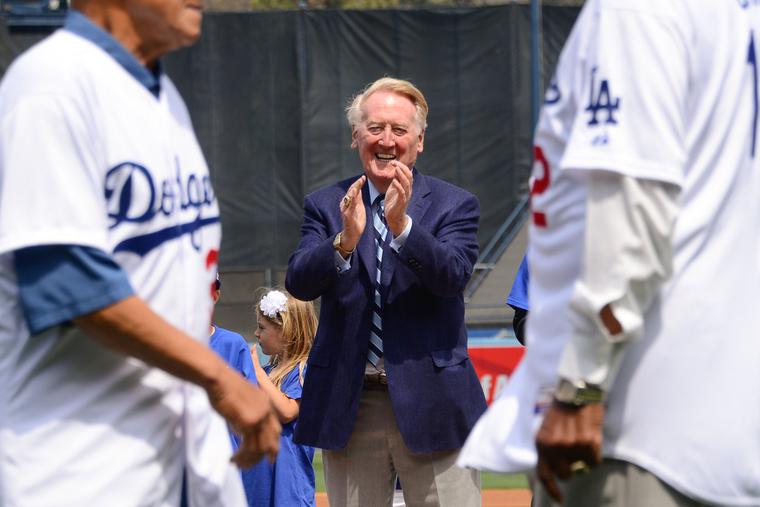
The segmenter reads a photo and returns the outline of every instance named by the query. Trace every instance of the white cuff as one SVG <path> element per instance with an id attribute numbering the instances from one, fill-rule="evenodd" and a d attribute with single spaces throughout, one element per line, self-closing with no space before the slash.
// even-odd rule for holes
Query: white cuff
<path id="1" fill-rule="evenodd" d="M 337 250 L 334 251 L 335 263 L 336 269 L 339 274 L 341 274 L 347 271 L 351 268 L 351 261 L 353 254 L 352 252 L 347 259 L 344 259 Z"/>
<path id="2" fill-rule="evenodd" d="M 412 219 L 406 214 L 407 220 L 407 225 L 399 236 L 393 238 L 390 244 L 391 248 L 398 253 L 405 244 L 410 232 L 412 225 Z"/>
<path id="3" fill-rule="evenodd" d="M 591 384 L 596 385 L 607 391 L 618 370 L 622 351 L 626 344 L 628 336 L 625 331 L 617 335 L 611 335 L 599 316 L 599 312 L 587 309 L 581 311 L 575 297 L 571 303 L 571 309 L 569 315 L 572 327 L 572 333 L 561 355 L 558 370 L 558 376 L 573 381 L 581 380 Z"/>
<path id="4" fill-rule="evenodd" d="M 648 180 L 640 180 L 617 174 L 601 172 L 590 177 L 586 205 L 586 229 L 584 237 L 583 273 L 576 283 L 568 311 L 572 332 L 560 359 L 558 375 L 572 381 L 582 381 L 608 388 L 615 378 L 626 344 L 641 337 L 644 327 L 644 316 L 672 271 L 671 237 L 678 209 L 678 189 L 665 183 Z M 613 336 L 601 320 L 600 313 L 607 304 L 623 330 Z"/>

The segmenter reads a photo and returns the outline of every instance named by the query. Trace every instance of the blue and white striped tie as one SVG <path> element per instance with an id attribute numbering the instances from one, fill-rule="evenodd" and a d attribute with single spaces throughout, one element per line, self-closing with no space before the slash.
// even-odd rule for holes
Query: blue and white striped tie
<path id="1" fill-rule="evenodd" d="M 384 195 L 379 195 L 375 200 L 373 216 L 374 233 L 376 246 L 376 279 L 373 302 L 372 321 L 370 328 L 370 336 L 368 354 L 368 360 L 376 368 L 383 354 L 382 331 L 382 301 L 380 292 L 383 255 L 383 248 L 387 233 L 387 227 L 384 214 Z"/>

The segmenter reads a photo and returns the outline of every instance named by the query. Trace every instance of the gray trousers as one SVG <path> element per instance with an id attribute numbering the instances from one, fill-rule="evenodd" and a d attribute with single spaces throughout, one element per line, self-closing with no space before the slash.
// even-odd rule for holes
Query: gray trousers
<path id="1" fill-rule="evenodd" d="M 561 481 L 560 486 L 564 495 L 563 507 L 705 507 L 706 505 L 689 498 L 669 486 L 647 471 L 635 465 L 620 460 L 606 459 L 586 475 L 579 474 L 566 481 Z M 559 507 L 545 491 L 540 482 L 535 483 L 532 507 Z"/>
<path id="2" fill-rule="evenodd" d="M 356 423 L 347 447 L 341 450 L 323 450 L 325 481 L 330 507 L 388 507 L 392 505 L 397 474 L 401 483 L 406 507 L 481 507 L 480 476 L 478 471 L 459 469 L 455 464 L 459 451 L 436 452 L 425 454 L 413 454 L 405 445 L 398 429 L 388 393 L 386 388 L 365 388 L 362 393 Z"/>

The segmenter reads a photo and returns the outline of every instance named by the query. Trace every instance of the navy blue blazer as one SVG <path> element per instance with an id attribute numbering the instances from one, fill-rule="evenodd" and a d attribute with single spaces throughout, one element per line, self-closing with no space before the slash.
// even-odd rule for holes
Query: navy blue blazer
<path id="1" fill-rule="evenodd" d="M 390 397 L 400 431 L 407 447 L 416 453 L 459 449 L 486 406 L 483 391 L 467 353 L 463 292 L 478 255 L 477 234 L 480 204 L 471 193 L 436 178 L 425 176 L 414 170 L 413 197 L 407 211 L 413 222 L 409 236 L 399 254 L 389 248 L 383 261 L 382 285 L 384 358 Z M 376 269 L 368 186 L 362 189 L 368 224 L 351 259 L 351 268 L 342 274 L 336 271 L 333 238 L 343 229 L 338 204 L 357 176 L 324 188 L 306 196 L 300 244 L 290 259 L 286 279 L 286 289 L 301 300 L 321 299 L 319 326 L 309 358 L 295 439 L 299 443 L 327 449 L 344 448 L 352 433 L 362 389 L 370 332 L 371 307 Z"/>

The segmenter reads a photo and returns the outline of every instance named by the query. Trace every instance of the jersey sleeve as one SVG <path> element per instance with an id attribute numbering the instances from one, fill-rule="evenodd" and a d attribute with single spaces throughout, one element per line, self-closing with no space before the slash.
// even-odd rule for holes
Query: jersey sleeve
<path id="1" fill-rule="evenodd" d="M 22 312 L 31 333 L 36 334 L 77 317 L 91 313 L 116 303 L 134 294 L 126 274 L 107 253 L 91 248 L 63 245 L 24 248 L 14 252 L 14 266 L 17 276 Z"/>
<path id="2" fill-rule="evenodd" d="M 576 284 L 569 304 L 567 318 L 572 324 L 572 331 L 562 354 L 558 370 L 561 377 L 574 381 L 581 380 L 598 385 L 607 390 L 612 384 L 617 373 L 627 343 L 637 340 L 643 335 L 645 315 L 662 286 L 670 277 L 673 271 L 672 235 L 679 209 L 677 187 L 652 180 L 642 180 L 610 173 L 590 180 L 586 216 L 586 229 L 582 241 L 584 245 L 583 272 Z M 600 317 L 603 308 L 608 305 L 623 330 L 612 335 Z"/>
<path id="3" fill-rule="evenodd" d="M 0 106 L 0 253 L 38 245 L 63 244 L 88 246 L 108 252 L 107 239 L 107 211 L 102 181 L 103 175 L 97 168 L 98 142 L 92 138 L 83 112 L 70 99 L 43 93 L 22 96 L 13 103 Z"/>
<path id="4" fill-rule="evenodd" d="M 681 186 L 684 177 L 687 95 L 689 80 L 688 35 L 680 32 L 669 11 L 668 2 L 661 2 L 661 6 L 653 8 L 654 2 L 614 0 L 607 2 L 596 2 L 594 14 L 584 21 L 595 25 L 583 31 L 585 38 L 576 50 L 581 52 L 573 76 L 576 113 L 566 151 L 560 163 L 562 168 L 570 170 L 606 170 L 641 179 L 651 179 Z"/>

